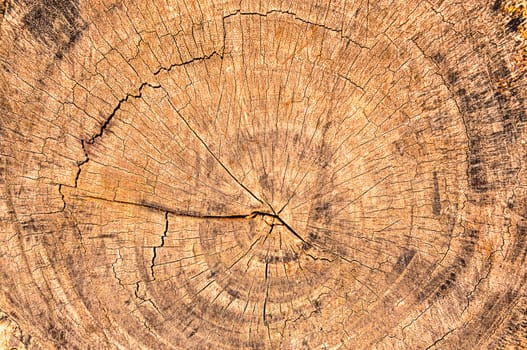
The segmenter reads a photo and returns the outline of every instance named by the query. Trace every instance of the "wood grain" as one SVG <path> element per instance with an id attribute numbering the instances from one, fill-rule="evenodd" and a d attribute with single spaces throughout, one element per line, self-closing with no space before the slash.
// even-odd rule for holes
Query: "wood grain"
<path id="1" fill-rule="evenodd" d="M 4 0 L 0 7 L 0 277 L 0 346 L 9 349 L 527 349 L 527 213 L 526 136 L 527 4 L 523 1 L 262 1 L 164 1 Z"/>

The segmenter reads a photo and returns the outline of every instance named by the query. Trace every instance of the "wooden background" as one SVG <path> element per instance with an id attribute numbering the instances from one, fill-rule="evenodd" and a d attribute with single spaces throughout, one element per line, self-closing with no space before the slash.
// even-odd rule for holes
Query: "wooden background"
<path id="1" fill-rule="evenodd" d="M 526 136 L 527 3 L 523 1 L 423 1 L 313 0 L 309 1 L 73 0 L 3 0 L 0 11 L 0 348 L 18 349 L 527 349 L 527 213 Z"/>

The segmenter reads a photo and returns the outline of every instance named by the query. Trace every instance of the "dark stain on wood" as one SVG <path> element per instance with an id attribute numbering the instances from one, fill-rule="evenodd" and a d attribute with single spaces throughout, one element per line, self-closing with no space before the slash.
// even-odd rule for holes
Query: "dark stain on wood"
<path id="1" fill-rule="evenodd" d="M 79 40 L 86 25 L 80 15 L 78 0 L 43 0 L 36 2 L 29 2 L 30 11 L 23 16 L 22 21 L 25 27 L 37 41 L 55 50 L 55 58 L 61 59 L 66 52 Z"/>
<path id="2" fill-rule="evenodd" d="M 229 295 L 236 299 L 239 299 L 240 297 L 240 292 L 229 287 L 226 287 L 225 289 Z"/>
<path id="3" fill-rule="evenodd" d="M 401 274 L 406 268 L 409 265 L 416 253 L 416 251 L 412 249 L 408 249 L 404 248 L 402 253 L 399 257 L 395 264 L 393 268 L 393 272 L 397 275 Z"/>
<path id="4" fill-rule="evenodd" d="M 433 196 L 432 211 L 435 216 L 436 216 L 440 215 L 441 211 L 441 204 L 440 200 L 439 187 L 437 175 L 437 172 L 433 172 L 433 187 L 434 191 Z"/>
<path id="5" fill-rule="evenodd" d="M 313 209 L 313 214 L 312 216 L 313 220 L 317 221 L 322 220 L 326 223 L 332 222 L 331 221 L 332 217 L 331 212 L 331 203 L 327 202 L 322 202 L 316 204 Z"/>
<path id="6" fill-rule="evenodd" d="M 286 252 L 283 256 L 279 256 L 275 255 L 266 256 L 262 261 L 262 262 L 272 264 L 283 263 L 287 263 L 298 260 L 298 254 L 296 253 Z"/>
<path id="7" fill-rule="evenodd" d="M 496 0 L 493 5 L 492 8 L 493 11 L 498 11 L 500 8 L 502 1 L 503 0 Z"/>
<path id="8" fill-rule="evenodd" d="M 488 183 L 484 167 L 484 163 L 479 155 L 482 153 L 481 144 L 481 138 L 472 138 L 469 143 L 469 155 L 468 174 L 469 182 L 471 189 L 477 192 L 484 192 L 490 189 L 489 183 Z"/>
<path id="9" fill-rule="evenodd" d="M 190 338 L 194 336 L 197 332 L 199 328 L 193 328 L 191 332 L 189 333 L 188 338 Z"/>
<path id="10" fill-rule="evenodd" d="M 443 62 L 445 57 L 440 53 L 439 52 L 435 54 L 432 58 L 436 64 L 438 64 L 442 62 Z"/>
<path id="11" fill-rule="evenodd" d="M 511 256 L 513 261 L 521 260 L 521 263 L 524 264 L 527 253 L 527 222 L 522 222 L 517 225 L 517 231 L 516 240 L 511 250 Z"/>
<path id="12" fill-rule="evenodd" d="M 455 84 L 459 79 L 459 73 L 453 70 L 449 70 L 446 76 L 447 81 L 451 84 Z"/>
<path id="13" fill-rule="evenodd" d="M 474 255 L 475 247 L 479 237 L 478 231 L 466 229 L 462 237 L 464 241 L 462 249 L 452 264 L 434 277 L 430 281 L 417 295 L 417 300 L 422 301 L 431 297 L 440 299 L 446 296 L 456 284 L 458 277 L 467 266 L 470 266 L 469 261 Z"/>
<path id="14" fill-rule="evenodd" d="M 516 32 L 522 24 L 524 21 L 525 20 L 521 17 L 516 17 L 512 19 L 506 24 L 507 31 L 512 32 Z"/>

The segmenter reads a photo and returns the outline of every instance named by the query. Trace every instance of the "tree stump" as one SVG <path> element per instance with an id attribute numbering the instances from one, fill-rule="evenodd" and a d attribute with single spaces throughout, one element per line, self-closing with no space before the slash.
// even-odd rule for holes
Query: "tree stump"
<path id="1" fill-rule="evenodd" d="M 527 4 L 523 1 L 259 1 L 157 1 L 4 0 L 1 6 L 0 183 L 0 343 L 7 349 L 527 349 L 527 213 L 526 136 Z"/>

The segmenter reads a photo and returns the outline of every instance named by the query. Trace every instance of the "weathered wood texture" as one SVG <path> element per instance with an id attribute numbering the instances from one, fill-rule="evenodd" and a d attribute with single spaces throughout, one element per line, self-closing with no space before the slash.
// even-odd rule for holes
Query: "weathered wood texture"
<path id="1" fill-rule="evenodd" d="M 71 0 L 4 0 L 1 6 L 0 79 L 0 345 L 24 349 L 527 349 L 527 211 L 526 136 L 527 3 L 500 1 L 228 1 L 132 0 L 123 2 Z"/>

